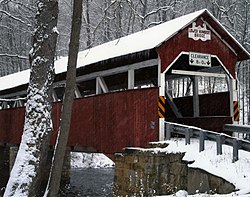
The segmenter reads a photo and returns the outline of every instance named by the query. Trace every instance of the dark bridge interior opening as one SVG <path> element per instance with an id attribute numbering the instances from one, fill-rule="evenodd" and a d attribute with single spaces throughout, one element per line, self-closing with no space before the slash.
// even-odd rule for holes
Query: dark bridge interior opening
<path id="1" fill-rule="evenodd" d="M 229 85 L 227 73 L 216 57 L 211 57 L 211 67 L 191 66 L 189 64 L 189 58 L 188 54 L 182 54 L 178 59 L 166 73 L 165 77 L 166 83 L 166 97 L 169 101 L 166 106 L 166 120 L 168 121 L 182 123 L 184 124 L 198 126 L 207 129 L 214 129 L 218 131 L 223 131 L 223 123 L 232 123 L 232 119 L 230 115 L 230 100 Z M 198 104 L 199 112 L 195 116 L 194 85 L 195 76 L 198 79 Z M 179 74 L 173 74 L 173 70 L 189 71 L 190 74 L 183 75 Z M 226 77 L 217 77 L 217 74 L 224 74 Z M 204 72 L 197 76 L 197 72 Z M 175 113 L 174 107 L 178 110 Z"/>

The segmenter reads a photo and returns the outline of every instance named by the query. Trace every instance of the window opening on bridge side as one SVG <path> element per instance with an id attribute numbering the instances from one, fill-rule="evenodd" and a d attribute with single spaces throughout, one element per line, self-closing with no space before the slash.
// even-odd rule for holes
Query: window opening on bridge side
<path id="1" fill-rule="evenodd" d="M 100 80 L 105 84 L 107 91 L 100 90 L 99 94 L 105 93 L 121 91 L 125 91 L 131 89 L 136 89 L 156 87 L 158 86 L 158 70 L 157 59 L 147 60 L 149 61 L 138 62 L 136 69 L 128 65 L 128 70 L 124 70 L 124 65 L 123 70 L 114 74 L 106 75 L 110 70 L 104 70 L 104 76 L 99 76 Z M 96 91 L 96 81 L 97 81 L 95 76 L 87 77 L 93 73 L 89 73 L 86 77 L 86 80 L 84 74 L 81 79 L 77 80 L 76 84 L 75 97 L 78 98 L 91 96 L 95 96 L 97 92 Z M 62 101 L 64 95 L 65 89 L 65 85 L 64 81 L 58 81 L 54 84 L 53 95 L 52 93 L 53 102 Z M 25 106 L 26 101 L 22 101 L 22 106 L 19 101 L 15 101 L 11 100 L 16 98 L 17 93 L 13 93 L 13 96 L 8 97 L 10 100 L 3 102 L 0 101 L 0 109 L 17 108 L 15 107 Z M 132 69 L 133 75 L 133 82 L 131 86 L 131 83 L 129 88 L 129 76 L 128 72 Z M 22 91 L 25 93 L 19 96 L 26 99 L 26 91 Z M 103 71 L 97 71 L 101 73 Z M 142 67 L 139 66 L 142 65 Z"/>
<path id="2" fill-rule="evenodd" d="M 18 97 L 20 96 L 16 97 L 3 99 L 0 99 L 0 110 L 8 109 L 13 108 L 24 107 L 26 104 L 27 100 L 24 94 L 22 97 Z"/>
<path id="3" fill-rule="evenodd" d="M 146 67 L 134 70 L 134 87 L 133 89 L 156 87 L 158 86 L 158 66 L 156 65 L 154 66 Z M 106 76 L 100 76 L 101 79 L 107 88 L 109 93 L 110 92 L 125 91 L 129 89 L 128 80 L 128 71 L 124 72 Z M 77 83 L 77 86 L 79 91 L 83 97 L 92 96 L 96 95 L 96 83 L 97 83 L 96 79 L 90 79 L 92 80 L 82 81 Z M 106 93 L 102 90 L 102 88 L 98 94 Z"/>

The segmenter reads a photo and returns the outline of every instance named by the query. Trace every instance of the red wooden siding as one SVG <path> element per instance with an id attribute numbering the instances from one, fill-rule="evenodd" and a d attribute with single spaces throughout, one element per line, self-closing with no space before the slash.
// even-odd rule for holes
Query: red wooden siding
<path id="1" fill-rule="evenodd" d="M 144 89 L 132 90 L 120 92 L 104 94 L 75 100 L 73 106 L 72 122 L 68 144 L 70 146 L 77 146 L 92 147 L 100 152 L 112 154 L 127 146 L 139 146 L 143 147 L 147 146 L 148 142 L 158 140 L 158 113 L 157 115 L 158 88 L 150 88 L 148 89 Z M 0 143 L 19 144 L 23 128 L 24 118 L 24 108 L 18 108 L 14 109 L 0 110 Z M 53 123 L 55 131 L 58 131 L 60 117 L 61 103 L 54 103 L 53 108 Z M 57 132 L 54 132 L 52 136 L 52 144 L 54 144 Z M 151 129 L 150 124 L 152 120 L 155 124 L 155 127 Z"/>
<path id="2" fill-rule="evenodd" d="M 23 130 L 24 118 L 24 108 L 18 108 L 14 109 L 10 109 L 2 110 L 0 112 L 0 143 L 18 144 L 19 143 L 21 139 L 21 135 Z"/>
<path id="3" fill-rule="evenodd" d="M 223 124 L 232 124 L 232 118 L 230 115 L 230 111 L 229 92 L 223 92 L 219 93 L 199 95 L 200 117 L 193 118 L 193 101 L 191 96 L 178 98 L 174 98 L 174 102 L 183 116 L 183 118 L 176 118 L 170 107 L 166 104 L 166 120 L 183 124 L 191 125 L 199 127 L 205 129 L 219 132 L 223 132 Z M 227 133 L 230 134 L 232 133 Z"/>
<path id="4" fill-rule="evenodd" d="M 182 124 L 196 126 L 200 128 L 205 129 L 212 131 L 215 131 L 221 133 L 225 133 L 229 135 L 232 135 L 232 132 L 226 132 L 222 130 L 224 130 L 223 127 L 224 124 L 232 124 L 232 117 L 226 116 L 209 116 L 211 117 L 207 117 L 189 118 L 190 117 L 184 118 L 180 118 L 175 120 L 175 122 Z"/>
<path id="5" fill-rule="evenodd" d="M 141 146 L 145 147 L 149 142 L 158 140 L 158 121 L 157 110 L 158 88 L 152 88 L 148 89 L 143 89 L 112 93 L 95 96 L 83 99 L 79 99 L 74 102 L 70 137 L 67 145 L 72 146 L 81 145 L 93 147 L 99 152 L 112 153 L 120 151 L 127 146 Z M 152 121 L 156 124 L 154 129 L 150 128 L 150 122 Z"/>
<path id="6" fill-rule="evenodd" d="M 222 92 L 218 93 L 208 94 L 199 95 L 199 102 L 200 116 L 230 116 L 230 103 L 229 92 Z M 176 105 L 178 109 L 184 117 L 193 117 L 193 97 L 191 96 L 185 96 L 187 97 L 174 98 L 174 102 Z M 172 112 L 170 107 L 167 103 L 166 108 L 166 116 L 169 117 L 175 117 L 173 112 Z"/>
<path id="7" fill-rule="evenodd" d="M 192 23 L 191 25 L 185 28 L 179 32 L 173 37 L 161 45 L 157 50 L 161 60 L 161 71 L 164 72 L 178 55 L 182 52 L 195 52 L 206 53 L 210 54 L 215 55 L 221 60 L 225 67 L 226 67 L 233 77 L 235 77 L 235 65 L 237 61 L 237 57 L 228 47 L 225 43 L 223 43 L 211 30 L 211 40 L 203 41 L 200 40 L 196 41 L 190 38 L 188 38 L 188 28 L 192 28 Z M 196 21 L 197 25 L 201 25 L 202 23 L 201 19 L 197 19 Z M 209 29 L 209 27 L 206 28 Z"/>

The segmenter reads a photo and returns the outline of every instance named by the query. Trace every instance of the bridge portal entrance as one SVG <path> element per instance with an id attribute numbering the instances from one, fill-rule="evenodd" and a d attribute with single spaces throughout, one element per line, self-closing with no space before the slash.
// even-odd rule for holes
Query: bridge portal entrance
<path id="1" fill-rule="evenodd" d="M 229 72 L 217 56 L 208 54 L 193 52 L 181 52 L 177 57 L 164 72 L 165 84 L 166 114 L 165 121 L 175 122 L 183 124 L 198 126 L 210 130 L 215 130 L 221 132 L 223 131 L 223 124 L 232 123 L 232 112 L 231 110 L 233 93 L 232 84 L 234 81 Z"/>

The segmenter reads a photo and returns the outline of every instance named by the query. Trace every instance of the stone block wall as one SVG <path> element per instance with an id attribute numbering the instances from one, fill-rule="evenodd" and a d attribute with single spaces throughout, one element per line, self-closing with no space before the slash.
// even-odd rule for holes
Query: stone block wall
<path id="1" fill-rule="evenodd" d="M 150 196 L 166 194 L 171 194 L 181 189 L 187 189 L 187 177 L 188 169 L 186 163 L 182 159 L 184 155 L 183 153 L 175 154 L 155 153 L 152 148 L 147 150 L 137 149 L 127 149 L 121 154 L 116 154 L 115 182 L 115 186 L 114 193 L 115 196 Z"/>
<path id="2" fill-rule="evenodd" d="M 223 179 L 214 175 L 212 175 L 203 170 L 195 168 L 188 168 L 188 192 L 192 194 L 199 192 L 200 193 L 215 193 L 224 194 L 233 192 L 235 189 L 234 185 L 233 185 L 230 183 L 229 183 Z"/>
<path id="3" fill-rule="evenodd" d="M 172 194 L 180 190 L 186 190 L 190 194 L 194 194 L 198 192 L 205 193 L 230 193 L 236 190 L 234 186 L 221 178 L 210 174 L 203 170 L 190 168 L 188 167 L 188 163 L 182 160 L 185 153 L 167 153 L 159 151 L 160 149 L 156 149 L 150 148 L 146 149 L 134 148 L 127 148 L 121 153 L 117 153 L 115 156 L 115 163 L 114 196 L 124 197 L 131 196 L 146 196 L 165 195 Z"/>

